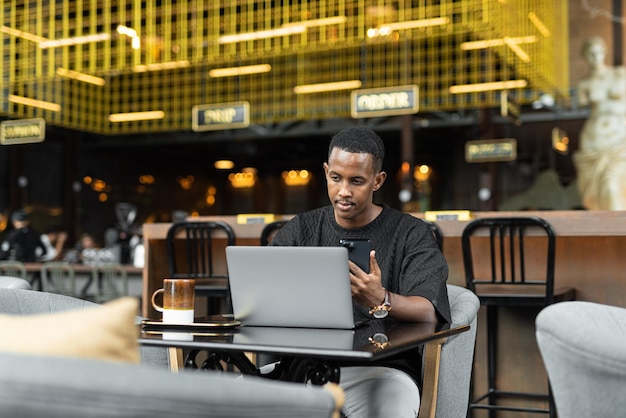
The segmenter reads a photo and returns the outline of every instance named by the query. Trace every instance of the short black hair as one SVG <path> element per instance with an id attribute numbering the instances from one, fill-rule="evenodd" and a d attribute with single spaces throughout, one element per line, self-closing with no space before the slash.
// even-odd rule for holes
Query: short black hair
<path id="1" fill-rule="evenodd" d="M 11 220 L 13 221 L 17 221 L 22 222 L 27 220 L 28 219 L 28 215 L 25 210 L 21 209 L 17 209 L 11 216 Z"/>
<path id="2" fill-rule="evenodd" d="M 351 127 L 343 130 L 336 134 L 331 140 L 328 151 L 328 158 L 335 147 L 351 153 L 366 153 L 373 156 L 373 168 L 376 173 L 381 172 L 385 153 L 385 148 L 382 140 L 375 132 L 368 128 L 362 127 Z"/>

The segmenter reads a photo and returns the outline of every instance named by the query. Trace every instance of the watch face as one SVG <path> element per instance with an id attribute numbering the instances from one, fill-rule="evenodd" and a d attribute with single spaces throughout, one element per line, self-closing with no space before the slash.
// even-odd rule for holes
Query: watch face
<path id="1" fill-rule="evenodd" d="M 385 318 L 388 314 L 388 310 L 382 309 L 378 310 L 373 313 L 374 318 L 379 319 Z"/>

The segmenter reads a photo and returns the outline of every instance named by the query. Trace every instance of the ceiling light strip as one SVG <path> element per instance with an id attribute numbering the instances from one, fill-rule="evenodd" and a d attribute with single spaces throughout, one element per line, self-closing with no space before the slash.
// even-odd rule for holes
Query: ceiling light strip
<path id="1" fill-rule="evenodd" d="M 296 22 L 286 23 L 280 26 L 283 27 L 291 27 L 295 26 L 314 27 L 327 26 L 329 25 L 347 23 L 347 16 L 337 16 L 335 17 L 323 18 Z"/>
<path id="2" fill-rule="evenodd" d="M 482 49 L 492 47 L 504 46 L 505 44 L 504 39 L 489 39 L 491 40 L 486 40 L 463 42 L 460 46 L 461 50 L 469 50 Z M 533 43 L 538 41 L 535 36 L 526 36 L 524 37 L 510 37 L 509 39 L 517 44 Z"/>
<path id="3" fill-rule="evenodd" d="M 156 111 L 148 111 L 140 112 L 124 113 L 110 114 L 108 120 L 113 123 L 126 122 L 148 120 L 154 120 L 163 119 L 165 116 L 165 112 L 161 110 Z"/>
<path id="4" fill-rule="evenodd" d="M 438 18 L 424 19 L 420 20 L 408 21 L 401 22 L 389 23 L 378 25 L 378 29 L 387 28 L 391 30 L 396 30 L 411 29 L 428 27 L 444 25 L 448 24 L 450 20 L 448 17 L 440 17 Z"/>
<path id="5" fill-rule="evenodd" d="M 82 36 L 68 38 L 64 38 L 56 40 L 43 40 L 38 43 L 39 48 L 44 49 L 66 46 L 76 45 L 90 43 L 106 41 L 110 39 L 110 34 L 106 33 L 97 34 Z"/>
<path id="6" fill-rule="evenodd" d="M 52 102 L 48 102 L 44 101 L 20 96 L 12 95 L 10 94 L 8 97 L 8 101 L 14 103 L 20 104 L 28 106 L 40 108 L 45 110 L 49 110 L 54 112 L 58 112 L 62 109 L 60 105 Z"/>
<path id="7" fill-rule="evenodd" d="M 30 33 L 15 29 L 5 26 L 0 26 L 0 31 L 7 34 L 24 39 L 34 42 L 38 43 L 48 41 L 48 39 L 43 37 L 38 36 Z"/>
<path id="8" fill-rule="evenodd" d="M 295 86 L 292 91 L 296 94 L 307 94 L 340 90 L 356 89 L 362 87 L 362 82 L 359 80 L 348 80 L 350 81 L 345 81 L 325 83 L 303 85 Z"/>
<path id="9" fill-rule="evenodd" d="M 529 20 L 533 23 L 540 33 L 545 37 L 549 37 L 551 36 L 551 32 L 543 22 L 534 12 L 530 12 L 528 15 Z"/>
<path id="10" fill-rule="evenodd" d="M 169 70 L 181 68 L 185 68 L 190 66 L 190 62 L 187 60 L 182 60 L 180 61 L 173 61 L 160 63 L 156 63 L 144 65 L 137 65 L 133 67 L 133 71 L 136 72 L 157 71 L 164 70 Z"/>
<path id="11" fill-rule="evenodd" d="M 99 86 L 104 86 L 106 83 L 105 79 L 87 74 L 65 69 L 63 68 L 57 68 L 56 74 L 62 77 L 68 78 L 87 83 Z"/>
<path id="12" fill-rule="evenodd" d="M 527 87 L 528 84 L 526 80 L 521 79 L 519 80 L 514 80 L 473 84 L 459 85 L 450 86 L 449 91 L 451 94 L 470 93 L 509 89 L 522 88 Z"/>
<path id="13" fill-rule="evenodd" d="M 259 64 L 257 65 L 251 65 L 247 66 L 233 67 L 213 69 L 209 71 L 209 76 L 215 78 L 224 77 L 245 75 L 262 73 L 266 73 L 271 71 L 271 65 L 267 64 Z"/>
<path id="14" fill-rule="evenodd" d="M 302 33 L 306 31 L 306 27 L 303 25 L 296 25 L 292 26 L 284 27 L 262 31 L 242 33 L 231 35 L 225 35 L 218 38 L 218 43 L 223 44 L 264 39 L 274 37 L 287 36 Z"/>
<path id="15" fill-rule="evenodd" d="M 503 40 L 506 45 L 524 62 L 527 63 L 531 61 L 530 56 L 509 37 L 504 37 Z"/>

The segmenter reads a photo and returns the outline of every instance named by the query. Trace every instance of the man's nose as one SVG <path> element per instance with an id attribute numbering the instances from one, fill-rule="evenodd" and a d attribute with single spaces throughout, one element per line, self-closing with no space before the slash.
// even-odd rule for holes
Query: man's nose
<path id="1" fill-rule="evenodd" d="M 343 181 L 340 183 L 339 194 L 343 196 L 347 196 L 351 195 L 351 188 L 349 182 L 345 181 Z"/>

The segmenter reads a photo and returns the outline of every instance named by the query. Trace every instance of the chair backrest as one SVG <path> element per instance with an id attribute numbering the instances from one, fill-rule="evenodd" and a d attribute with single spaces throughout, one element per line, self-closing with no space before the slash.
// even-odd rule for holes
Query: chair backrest
<path id="1" fill-rule="evenodd" d="M 21 261 L 11 260 L 0 261 L 0 275 L 18 277 L 27 281 L 28 275 L 25 265 Z"/>
<path id="2" fill-rule="evenodd" d="M 626 377 L 626 309 L 589 302 L 575 301 L 566 301 L 551 305 L 541 310 L 535 321 L 537 342 L 550 382 L 559 418 L 609 418 L 623 416 L 626 409 L 626 399 L 624 390 Z"/>
<path id="3" fill-rule="evenodd" d="M 270 223 L 265 226 L 262 231 L 260 238 L 260 245 L 264 246 L 268 245 L 272 238 L 274 234 L 288 222 L 287 220 L 279 220 Z"/>
<path id="4" fill-rule="evenodd" d="M 470 392 L 470 385 L 475 344 L 476 339 L 477 315 L 480 305 L 479 299 L 474 293 L 463 287 L 452 285 L 447 285 L 452 319 L 452 323 L 460 325 L 470 324 L 469 331 L 450 337 L 444 344 L 441 350 L 436 417 L 442 418 L 457 417 L 466 417 L 468 408 Z"/>
<path id="5" fill-rule="evenodd" d="M 31 290 L 32 288 L 30 283 L 26 280 L 17 277 L 11 276 L 0 276 L 0 288 L 20 289 Z"/>
<path id="6" fill-rule="evenodd" d="M 30 315 L 60 312 L 72 309 L 78 309 L 96 306 L 99 306 L 92 302 L 64 295 L 42 291 L 4 288 L 0 290 L 0 313 L 4 314 L 19 315 Z"/>
<path id="7" fill-rule="evenodd" d="M 493 285 L 512 287 L 536 288 L 536 293 L 545 294 L 547 304 L 551 304 L 553 300 L 555 261 L 556 235 L 549 222 L 537 217 L 495 217 L 476 219 L 467 224 L 462 233 L 462 248 L 467 288 L 480 295 L 482 288 L 493 289 Z M 477 247 L 477 252 L 471 249 Z"/>
<path id="8" fill-rule="evenodd" d="M 70 296 L 42 291 L 8 288 L 0 288 L 0 314 L 21 315 L 32 315 L 53 313 L 100 306 L 99 304 Z M 162 347 L 146 346 L 140 346 L 141 354 L 142 364 L 156 367 L 165 368 L 169 368 L 169 358 L 168 350 Z M 137 317 L 138 324 L 142 318 Z"/>
<path id="9" fill-rule="evenodd" d="M 97 284 L 96 297 L 96 302 L 100 303 L 120 297 L 125 296 L 129 294 L 127 271 L 124 265 L 117 263 L 105 263 L 94 266 L 92 271 L 93 277 L 93 282 Z"/>
<path id="10" fill-rule="evenodd" d="M 190 221 L 175 222 L 169 229 L 166 238 L 166 242 L 169 272 L 170 277 L 205 278 L 226 277 L 226 275 L 219 275 L 214 273 L 214 250 L 213 241 L 214 237 L 226 236 L 226 246 L 235 245 L 235 233 L 231 226 L 221 221 L 194 222 Z M 182 253 L 185 262 L 180 262 L 178 258 Z M 180 233 L 184 233 L 184 239 L 177 238 Z M 183 248 L 182 252 L 176 251 L 179 246 Z"/>
<path id="11" fill-rule="evenodd" d="M 63 261 L 50 261 L 42 264 L 41 271 L 41 278 L 42 290 L 46 292 L 58 293 L 64 295 L 76 297 L 77 296 L 75 276 L 74 270 L 71 264 Z"/>

